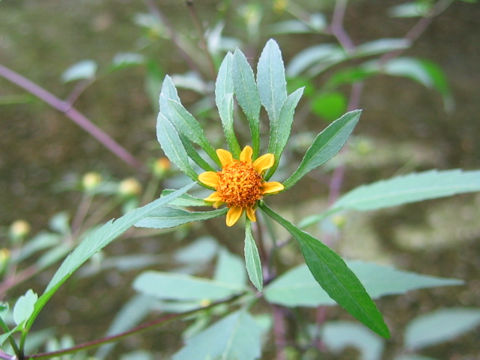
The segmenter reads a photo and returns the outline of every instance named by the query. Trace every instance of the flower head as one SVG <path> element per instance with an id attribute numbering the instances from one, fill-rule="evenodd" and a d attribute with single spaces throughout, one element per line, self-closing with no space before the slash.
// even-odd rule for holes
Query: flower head
<path id="1" fill-rule="evenodd" d="M 274 155 L 269 153 L 259 157 L 254 161 L 252 161 L 252 155 L 253 151 L 250 146 L 245 146 L 240 154 L 239 159 L 234 159 L 232 155 L 229 151 L 221 149 L 216 150 L 222 166 L 222 170 L 218 172 L 209 171 L 202 173 L 197 177 L 199 181 L 204 184 L 217 190 L 204 200 L 210 202 L 215 208 L 225 203 L 229 210 L 227 213 L 226 222 L 227 226 L 233 226 L 239 219 L 245 210 L 248 218 L 252 221 L 256 221 L 255 210 L 256 204 L 264 195 L 277 193 L 283 190 L 284 186 L 278 182 L 267 182 L 263 180 L 263 173 L 274 165 Z"/>

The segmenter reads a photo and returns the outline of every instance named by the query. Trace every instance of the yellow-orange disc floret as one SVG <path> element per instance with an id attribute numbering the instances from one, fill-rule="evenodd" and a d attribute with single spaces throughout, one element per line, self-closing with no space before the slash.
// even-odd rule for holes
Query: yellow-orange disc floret
<path id="1" fill-rule="evenodd" d="M 245 211 L 248 218 L 252 221 L 256 221 L 255 210 L 257 202 L 265 195 L 277 193 L 283 190 L 284 186 L 278 182 L 265 182 L 263 178 L 263 173 L 268 169 L 272 167 L 274 163 L 274 154 L 266 154 L 261 156 L 252 162 L 252 155 L 253 151 L 250 146 L 246 146 L 241 152 L 238 160 L 233 158 L 232 154 L 228 151 L 221 149 L 216 151 L 222 166 L 222 170 L 218 172 L 208 171 L 200 174 L 198 180 L 204 184 L 217 190 L 204 200 L 210 202 L 215 208 L 225 203 L 229 209 L 227 213 L 226 222 L 227 226 L 233 226 Z"/>

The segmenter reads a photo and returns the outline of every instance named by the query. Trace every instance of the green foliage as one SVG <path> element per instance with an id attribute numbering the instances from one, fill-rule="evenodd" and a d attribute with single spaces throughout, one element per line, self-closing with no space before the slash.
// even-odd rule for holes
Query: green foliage
<path id="1" fill-rule="evenodd" d="M 89 79 L 93 79 L 95 76 L 98 67 L 95 61 L 91 60 L 83 60 L 73 65 L 66 70 L 62 75 L 62 79 L 65 83 L 73 81 Z"/>
<path id="2" fill-rule="evenodd" d="M 262 330 L 255 320 L 249 313 L 244 310 L 240 310 L 223 318 L 206 329 L 186 341 L 186 346 L 173 356 L 173 360 L 208 359 L 226 359 L 249 360 L 258 359 L 261 355 L 261 340 Z"/>
<path id="3" fill-rule="evenodd" d="M 251 281 L 258 291 L 262 291 L 263 287 L 263 278 L 261 262 L 258 250 L 252 233 L 250 221 L 247 221 L 245 229 L 245 243 L 244 250 L 246 267 L 248 275 Z"/>
<path id="4" fill-rule="evenodd" d="M 196 221 L 201 221 L 211 219 L 226 214 L 227 209 L 225 208 L 209 211 L 193 212 L 179 209 L 164 207 L 152 212 L 149 216 L 144 218 L 135 224 L 136 227 L 152 228 L 159 229 L 169 228 Z"/>
<path id="5" fill-rule="evenodd" d="M 29 319 L 33 312 L 34 312 L 34 308 L 35 304 L 38 299 L 38 295 L 30 289 L 23 295 L 17 300 L 13 309 L 13 318 L 16 324 L 23 327 L 24 322 Z"/>

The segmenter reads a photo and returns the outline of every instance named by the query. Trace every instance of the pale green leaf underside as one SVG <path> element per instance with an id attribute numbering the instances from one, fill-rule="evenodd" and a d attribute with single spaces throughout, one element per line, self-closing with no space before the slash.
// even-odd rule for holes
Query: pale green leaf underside
<path id="1" fill-rule="evenodd" d="M 134 225 L 137 227 L 161 229 L 173 227 L 196 221 L 201 221 L 211 219 L 226 214 L 228 208 L 224 208 L 210 211 L 193 212 L 174 208 L 164 207 L 153 212 L 147 217 L 141 220 Z"/>
<path id="2" fill-rule="evenodd" d="M 227 283 L 241 288 L 245 287 L 246 283 L 246 279 L 245 266 L 242 259 L 239 255 L 234 254 L 223 248 L 222 248 L 219 253 L 216 264 L 214 276 L 214 280 L 221 283 Z"/>
<path id="3" fill-rule="evenodd" d="M 243 310 L 239 310 L 223 318 L 198 334 L 188 339 L 185 346 L 173 356 L 173 360 L 187 360 L 198 359 L 205 360 L 209 359 L 214 360 L 252 360 L 259 359 L 261 355 L 261 346 L 262 330 L 250 314 Z"/>
<path id="4" fill-rule="evenodd" d="M 263 287 L 263 278 L 262 267 L 258 249 L 252 234 L 251 225 L 250 221 L 247 221 L 245 231 L 245 238 L 244 253 L 247 272 L 250 280 L 257 289 L 258 291 L 262 291 Z"/>
<path id="5" fill-rule="evenodd" d="M 149 271 L 143 273 L 136 278 L 133 285 L 134 289 L 144 294 L 152 296 L 158 299 L 165 300 L 189 301 L 196 300 L 210 300 L 212 301 L 221 300 L 239 293 L 245 290 L 244 287 L 237 284 L 226 283 L 182 274 Z"/>
<path id="6" fill-rule="evenodd" d="M 426 172 L 410 174 L 361 186 L 349 192 L 338 199 L 336 203 L 332 206 L 332 210 L 339 210 L 350 209 L 362 211 L 401 205 L 402 204 L 437 198 L 458 194 L 471 192 L 480 191 L 480 171 L 447 170 L 443 171 L 432 170 Z"/>
<path id="7" fill-rule="evenodd" d="M 365 288 L 368 294 L 374 299 L 389 295 L 403 294 L 412 290 L 444 286 L 454 286 L 464 284 L 461 280 L 436 277 L 398 270 L 394 268 L 382 265 L 360 261 L 347 261 L 348 266 L 358 278 Z M 325 291 L 320 288 L 306 265 L 300 265 L 282 275 L 263 290 L 268 301 L 281 305 L 288 306 L 296 306 L 315 307 L 325 305 L 335 305 L 335 301 L 331 299 Z"/>
<path id="8" fill-rule="evenodd" d="M 37 294 L 36 294 L 30 289 L 16 301 L 15 305 L 13 309 L 13 316 L 14 322 L 18 325 L 22 324 L 26 320 L 30 317 L 34 310 L 34 306 L 38 298 Z"/>
<path id="9" fill-rule="evenodd" d="M 410 349 L 418 349 L 437 344 L 456 338 L 464 333 L 472 330 L 480 325 L 480 308 L 450 308 L 448 309 L 443 309 L 427 314 L 418 317 L 409 323 L 405 332 L 405 345 Z"/>
<path id="10" fill-rule="evenodd" d="M 361 110 L 355 110 L 345 114 L 341 117 L 332 123 L 317 136 L 312 144 L 306 152 L 300 164 L 293 174 L 284 182 L 285 188 L 289 188 L 310 171 L 323 164 L 337 154 L 344 145 L 359 120 L 361 114 Z"/>

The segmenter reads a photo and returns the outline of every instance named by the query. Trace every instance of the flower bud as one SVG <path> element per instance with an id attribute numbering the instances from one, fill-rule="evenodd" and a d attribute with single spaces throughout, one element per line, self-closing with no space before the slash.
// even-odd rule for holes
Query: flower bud
<path id="1" fill-rule="evenodd" d="M 95 172 L 89 172 L 84 175 L 82 179 L 82 183 L 83 189 L 87 191 L 91 191 L 100 185 L 99 184 L 103 181 L 102 177 L 99 173 Z"/>
<path id="2" fill-rule="evenodd" d="M 10 258 L 10 254 L 11 256 L 9 249 L 5 248 L 1 248 L 3 249 L 0 249 L 0 275 L 3 274 L 8 265 Z"/>
<path id="3" fill-rule="evenodd" d="M 9 232 L 12 239 L 15 242 L 19 240 L 23 239 L 29 234 L 31 229 L 30 225 L 27 221 L 23 220 L 17 220 L 11 224 Z"/>
<path id="4" fill-rule="evenodd" d="M 164 177 L 166 173 L 170 170 L 171 165 L 169 160 L 165 157 L 161 157 L 156 160 L 153 165 L 153 172 L 155 176 L 160 177 Z"/>
<path id="5" fill-rule="evenodd" d="M 336 227 L 340 229 L 344 227 L 346 223 L 346 219 L 345 216 L 341 215 L 336 215 L 332 217 L 332 222 Z"/>
<path id="6" fill-rule="evenodd" d="M 141 185 L 136 179 L 132 178 L 128 178 L 121 181 L 118 188 L 118 193 L 122 196 L 127 197 L 131 197 L 139 195 L 141 193 L 142 189 Z"/>

